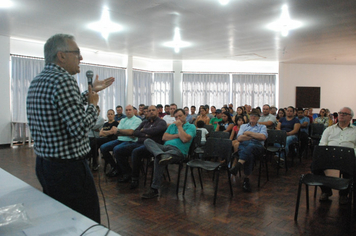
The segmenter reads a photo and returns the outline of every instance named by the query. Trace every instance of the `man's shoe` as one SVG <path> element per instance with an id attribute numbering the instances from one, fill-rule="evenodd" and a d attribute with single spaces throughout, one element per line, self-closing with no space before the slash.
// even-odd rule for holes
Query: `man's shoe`
<path id="1" fill-rule="evenodd" d="M 330 196 L 333 194 L 327 193 L 322 193 L 320 196 L 319 201 L 328 201 Z"/>
<path id="2" fill-rule="evenodd" d="M 170 162 L 172 158 L 172 157 L 171 155 L 167 155 L 163 154 L 162 156 L 161 154 L 161 160 L 159 161 L 159 165 L 168 165 Z"/>
<path id="3" fill-rule="evenodd" d="M 131 180 L 131 176 L 129 175 L 125 175 L 120 178 L 118 180 L 119 183 L 126 183 L 130 181 Z"/>
<path id="4" fill-rule="evenodd" d="M 285 169 L 285 161 L 281 159 L 279 165 L 279 167 L 283 169 L 284 167 Z"/>
<path id="5" fill-rule="evenodd" d="M 339 199 L 339 205 L 345 205 L 349 203 L 350 203 L 350 198 L 349 198 L 346 196 L 340 196 Z"/>
<path id="6" fill-rule="evenodd" d="M 249 182 L 249 178 L 244 178 L 243 187 L 243 191 L 246 192 L 251 192 L 251 187 Z"/>
<path id="7" fill-rule="evenodd" d="M 139 181 L 137 180 L 132 180 L 131 182 L 130 189 L 136 189 L 139 185 Z"/>
<path id="8" fill-rule="evenodd" d="M 93 165 L 92 170 L 93 171 L 98 171 L 100 165 Z"/>
<path id="9" fill-rule="evenodd" d="M 154 198 L 159 196 L 158 190 L 156 189 L 150 188 L 146 193 L 142 194 L 141 198 L 142 197 L 144 199 L 149 199 Z"/>
<path id="10" fill-rule="evenodd" d="M 109 177 L 115 177 L 119 175 L 119 174 L 118 170 L 114 169 L 111 169 L 113 170 L 106 175 Z"/>
<path id="11" fill-rule="evenodd" d="M 233 167 L 229 169 L 230 173 L 234 175 L 235 177 L 237 174 L 239 169 L 240 169 L 242 165 L 240 162 L 236 162 L 238 163 Z"/>

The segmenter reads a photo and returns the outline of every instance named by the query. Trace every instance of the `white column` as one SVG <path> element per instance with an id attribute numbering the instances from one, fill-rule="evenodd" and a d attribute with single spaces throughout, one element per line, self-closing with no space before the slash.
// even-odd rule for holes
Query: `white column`
<path id="1" fill-rule="evenodd" d="M 0 117 L 0 144 L 10 144 L 12 140 L 11 125 L 11 121 L 10 98 L 10 60 L 9 62 L 10 54 L 10 37 L 0 36 L 0 67 L 1 75 L 0 79 L 2 90 L 1 88 L 0 99 L 1 114 Z"/>
<path id="2" fill-rule="evenodd" d="M 128 56 L 127 69 L 127 83 L 126 98 L 126 102 L 125 106 L 133 103 L 133 58 L 132 56 Z"/>
<path id="3" fill-rule="evenodd" d="M 182 108 L 183 101 L 182 96 L 182 72 L 181 74 L 182 68 L 182 61 L 174 61 L 173 64 L 174 77 L 173 90 L 173 102 L 177 104 L 178 108 Z"/>

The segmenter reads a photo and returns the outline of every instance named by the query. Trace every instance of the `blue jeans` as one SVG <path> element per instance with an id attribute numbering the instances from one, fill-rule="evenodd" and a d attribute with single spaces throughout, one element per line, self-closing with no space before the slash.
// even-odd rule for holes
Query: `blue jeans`
<path id="1" fill-rule="evenodd" d="M 136 148 L 137 148 L 144 145 L 142 143 L 132 142 L 124 142 L 114 147 L 113 152 L 115 158 L 120 169 L 122 174 L 125 175 L 131 175 L 131 171 L 132 171 L 128 161 L 129 156 L 132 155 L 132 151 Z"/>
<path id="2" fill-rule="evenodd" d="M 76 211 L 99 223 L 100 223 L 100 212 L 98 196 L 95 186 L 93 177 L 86 160 L 62 162 L 49 161 L 37 156 L 36 163 L 36 174 L 38 179 L 41 184 L 44 193 L 67 206 Z"/>
<path id="3" fill-rule="evenodd" d="M 108 142 L 102 145 L 101 144 L 100 150 L 103 156 L 103 159 L 111 165 L 111 167 L 117 168 L 116 167 L 116 163 L 111 154 L 110 155 L 110 151 L 113 151 L 116 146 L 122 143 L 123 143 L 123 141 L 115 140 Z"/>
<path id="4" fill-rule="evenodd" d="M 260 141 L 254 140 L 247 140 L 249 141 L 245 141 L 241 142 L 238 149 L 239 159 L 243 160 L 246 162 L 243 164 L 244 168 L 244 175 L 249 176 L 253 170 L 255 157 L 258 155 L 262 155 L 264 148 Z"/>
<path id="5" fill-rule="evenodd" d="M 289 146 L 294 143 L 298 142 L 298 137 L 295 135 L 289 135 L 291 136 L 287 136 L 285 150 L 286 150 L 286 154 L 288 157 L 289 150 Z M 282 160 L 285 160 L 284 152 L 281 152 L 281 156 L 280 154 Z M 275 143 L 274 146 L 276 147 L 280 147 L 282 146 L 278 143 Z"/>
<path id="6" fill-rule="evenodd" d="M 154 174 L 153 181 L 151 187 L 155 189 L 160 189 L 163 176 L 163 173 L 165 169 L 165 165 L 159 165 L 159 164 L 160 159 L 156 157 L 162 154 L 167 154 L 172 155 L 171 163 L 178 163 L 185 158 L 182 152 L 177 148 L 173 146 L 167 145 L 162 145 L 157 143 L 151 139 L 147 139 L 143 142 L 148 151 L 153 154 L 155 158 L 154 163 Z"/>

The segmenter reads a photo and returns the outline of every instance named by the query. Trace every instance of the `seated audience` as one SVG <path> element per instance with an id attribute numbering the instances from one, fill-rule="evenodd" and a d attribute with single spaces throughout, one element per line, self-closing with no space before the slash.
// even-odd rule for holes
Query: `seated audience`
<path id="1" fill-rule="evenodd" d="M 207 111 L 205 107 L 203 106 L 201 106 L 200 109 L 200 116 L 199 114 L 195 122 L 195 125 L 197 125 L 197 123 L 200 119 L 201 120 L 206 124 L 209 125 L 210 119 L 207 115 Z"/>
<path id="2" fill-rule="evenodd" d="M 217 127 L 219 122 L 222 121 L 222 111 L 221 109 L 217 109 L 215 113 L 216 113 L 216 116 L 210 120 L 209 124 L 212 125 L 213 125 L 215 131 Z"/>
<path id="3" fill-rule="evenodd" d="M 278 110 L 278 113 L 276 117 L 277 125 L 278 123 L 278 122 L 280 119 L 281 118 L 286 116 L 286 114 L 285 110 L 281 108 L 281 109 Z"/>
<path id="4" fill-rule="evenodd" d="M 197 130 L 200 130 L 201 132 L 201 143 L 203 146 L 206 142 L 206 137 L 209 133 L 207 129 L 205 128 L 204 127 L 205 123 L 201 120 L 197 122 Z"/>
<path id="5" fill-rule="evenodd" d="M 167 124 L 167 126 L 168 126 L 175 122 L 174 112 L 177 108 L 177 105 L 173 103 L 170 106 L 170 115 L 165 115 L 163 118 L 163 120 L 165 120 Z"/>
<path id="6" fill-rule="evenodd" d="M 232 118 L 233 122 L 235 122 L 235 118 L 238 116 L 242 116 L 244 120 L 245 123 L 248 123 L 249 119 L 245 112 L 245 111 L 244 107 L 240 106 L 239 106 L 236 111 L 236 115 Z"/>
<path id="7" fill-rule="evenodd" d="M 239 144 L 239 141 L 237 139 L 237 135 L 241 127 L 241 125 L 245 124 L 245 122 L 242 116 L 235 116 L 236 118 L 234 124 L 235 124 L 233 128 L 230 136 L 230 140 L 232 140 L 232 144 L 234 149 L 234 153 L 237 153 Z"/>
<path id="8" fill-rule="evenodd" d="M 277 109 L 278 110 L 275 106 L 271 106 L 270 110 L 270 114 L 271 114 L 276 117 L 277 113 Z"/>
<path id="9" fill-rule="evenodd" d="M 329 127 L 323 132 L 319 145 L 322 146 L 337 146 L 353 148 L 356 154 L 356 127 L 350 124 L 355 113 L 348 107 L 343 107 L 338 113 L 338 123 L 333 125 Z M 339 191 L 339 204 L 342 205 L 347 204 L 352 200 L 347 197 L 349 189 Z M 328 201 L 329 197 L 332 196 L 332 190 L 327 187 L 321 187 L 322 193 L 319 200 L 322 201 Z M 325 175 L 324 171 L 314 171 L 314 174 Z M 344 172 L 343 177 L 345 178 L 351 178 Z"/>
<path id="10" fill-rule="evenodd" d="M 168 104 L 166 104 L 164 108 L 165 112 L 165 115 L 170 115 L 170 105 Z"/>
<path id="11" fill-rule="evenodd" d="M 123 109 L 121 105 L 118 105 L 116 108 L 117 115 L 116 113 L 115 118 L 115 122 L 116 120 L 119 124 L 121 122 L 119 121 L 127 116 L 123 114 Z"/>
<path id="12" fill-rule="evenodd" d="M 141 120 L 145 119 L 144 110 L 145 105 L 144 104 L 140 104 L 139 107 L 139 111 L 138 115 L 141 119 Z"/>
<path id="13" fill-rule="evenodd" d="M 326 114 L 326 109 L 322 108 L 319 113 L 319 115 L 314 121 L 314 123 L 323 124 L 325 129 L 326 128 L 329 126 L 329 119 Z"/>
<path id="14" fill-rule="evenodd" d="M 186 105 L 186 107 L 184 107 L 185 114 L 187 114 L 187 119 L 186 117 L 187 122 L 191 123 L 193 118 L 191 114 L 189 114 L 189 109 Z"/>
<path id="15" fill-rule="evenodd" d="M 300 153 L 302 154 L 306 148 L 307 148 L 308 144 L 309 128 L 310 120 L 308 117 L 304 116 L 305 112 L 305 111 L 309 111 L 306 109 L 304 112 L 303 108 L 298 108 L 297 115 L 300 122 L 300 131 L 299 136 L 301 143 L 301 148 Z"/>
<path id="16" fill-rule="evenodd" d="M 196 112 L 196 108 L 193 104 L 193 106 L 191 106 L 191 114 L 192 118 L 190 123 L 192 124 L 195 123 L 196 117 L 197 119 L 197 114 L 194 112 Z"/>
<path id="17" fill-rule="evenodd" d="M 212 117 L 215 117 L 216 115 L 216 107 L 215 106 L 211 106 L 211 111 Z"/>
<path id="18" fill-rule="evenodd" d="M 263 105 L 263 113 L 259 120 L 258 124 L 266 125 L 267 129 L 274 129 L 276 122 L 276 117 L 274 115 L 270 114 L 270 106 L 268 104 L 264 104 L 266 105 Z"/>
<path id="19" fill-rule="evenodd" d="M 162 104 L 158 104 L 156 107 L 158 111 L 158 116 L 161 118 L 163 118 L 166 114 L 167 113 L 163 113 L 163 108 Z"/>
<path id="20" fill-rule="evenodd" d="M 206 108 L 206 114 L 209 118 L 210 119 L 211 119 L 215 116 L 213 114 L 209 113 L 210 108 L 209 105 L 206 104 L 204 107 Z"/>
<path id="21" fill-rule="evenodd" d="M 286 117 L 282 117 L 279 121 L 276 128 L 278 130 L 285 130 L 287 134 L 286 146 L 285 148 L 286 154 L 288 157 L 289 150 L 289 146 L 293 143 L 299 142 L 298 141 L 298 137 L 297 137 L 300 127 L 300 123 L 298 119 L 294 115 L 294 107 L 290 106 L 287 109 Z M 284 152 L 282 152 L 281 155 L 281 164 L 280 162 L 281 167 L 284 167 L 285 159 Z M 273 145 L 280 148 L 280 144 L 275 144 Z"/>
<path id="22" fill-rule="evenodd" d="M 234 124 L 231 118 L 230 113 L 226 111 L 222 113 L 222 121 L 219 122 L 217 127 L 215 131 L 220 131 L 227 132 L 231 133 L 232 129 L 234 125 Z"/>
<path id="23" fill-rule="evenodd" d="M 191 143 L 193 139 L 196 135 L 196 129 L 194 125 L 186 122 L 186 118 L 184 110 L 180 109 L 177 109 L 174 114 L 176 121 L 171 125 L 167 129 L 163 136 L 164 145 L 158 144 L 150 139 L 145 139 L 144 144 L 149 151 L 153 154 L 155 158 L 154 163 L 154 175 L 152 184 L 150 189 L 142 195 L 142 198 L 147 199 L 154 198 L 159 196 L 158 190 L 161 188 L 161 184 L 164 170 L 166 165 L 172 163 L 178 163 L 186 157 L 188 153 Z"/>
<path id="24" fill-rule="evenodd" d="M 237 141 L 240 143 L 238 149 L 238 154 L 239 158 L 235 158 L 231 167 L 230 172 L 234 175 L 236 175 L 239 169 L 243 166 L 244 172 L 243 191 L 247 192 L 251 192 L 251 187 L 249 181 L 249 176 L 253 170 L 255 157 L 263 154 L 264 148 L 264 142 L 268 136 L 266 126 L 258 124 L 260 114 L 254 109 L 250 112 L 250 122 L 247 124 L 242 124 L 237 136 Z"/>

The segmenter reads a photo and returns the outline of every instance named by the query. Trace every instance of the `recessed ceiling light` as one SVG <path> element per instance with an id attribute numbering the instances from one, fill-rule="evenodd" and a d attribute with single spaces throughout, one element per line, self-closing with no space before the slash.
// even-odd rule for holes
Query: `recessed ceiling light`
<path id="1" fill-rule="evenodd" d="M 283 5 L 282 8 L 282 12 L 279 20 L 278 20 L 267 25 L 267 29 L 268 28 L 274 31 L 281 32 L 281 35 L 285 37 L 288 36 L 289 31 L 300 27 L 302 26 L 302 23 L 300 21 L 292 20 L 291 21 L 289 14 L 288 7 L 287 5 Z"/>
<path id="2" fill-rule="evenodd" d="M 110 33 L 118 32 L 122 30 L 122 26 L 118 24 L 111 21 L 110 19 L 110 15 L 109 11 L 107 7 L 104 7 L 100 21 L 91 23 L 88 26 L 88 28 L 101 33 L 103 38 L 107 39 Z"/>
<path id="3" fill-rule="evenodd" d="M 220 4 L 223 5 L 227 5 L 228 4 L 230 0 L 219 0 Z"/>
<path id="4" fill-rule="evenodd" d="M 170 47 L 174 48 L 176 53 L 179 53 L 181 48 L 187 47 L 191 45 L 191 43 L 187 42 L 181 40 L 180 32 L 178 27 L 176 27 L 173 41 L 168 42 L 164 43 L 164 46 L 169 47 Z"/>
<path id="5" fill-rule="evenodd" d="M 0 8 L 8 8 L 13 6 L 13 2 L 9 0 L 0 0 Z"/>

